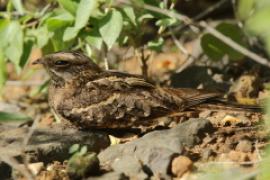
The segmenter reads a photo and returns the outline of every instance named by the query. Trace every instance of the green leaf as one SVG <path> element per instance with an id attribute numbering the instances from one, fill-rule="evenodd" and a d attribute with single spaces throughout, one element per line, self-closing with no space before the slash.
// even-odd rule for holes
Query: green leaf
<path id="1" fill-rule="evenodd" d="M 125 7 L 122 9 L 123 11 L 130 20 L 132 23 L 132 24 L 136 26 L 137 25 L 136 18 L 134 11 L 135 10 L 131 7 Z"/>
<path id="2" fill-rule="evenodd" d="M 27 62 L 32 50 L 32 48 L 34 44 L 34 42 L 30 40 L 28 42 L 27 40 L 24 44 L 24 50 L 20 60 L 19 66 L 22 68 L 24 67 Z"/>
<path id="3" fill-rule="evenodd" d="M 48 90 L 48 88 L 50 80 L 46 80 L 46 81 L 37 87 L 36 87 L 33 89 L 32 90 L 30 93 L 30 97 L 35 97 L 33 96 L 40 95 L 42 93 L 46 93 Z"/>
<path id="4" fill-rule="evenodd" d="M 13 113 L 0 111 L 0 122 L 16 121 L 27 121 L 32 119 L 30 117 L 20 113 Z"/>
<path id="5" fill-rule="evenodd" d="M 103 42 L 101 35 L 98 30 L 99 29 L 95 28 L 93 29 L 88 33 L 87 34 L 86 38 L 85 38 L 87 43 L 90 44 L 90 45 L 95 47 L 100 50 L 102 46 L 102 42 Z"/>
<path id="6" fill-rule="evenodd" d="M 86 145 L 84 145 L 81 149 L 79 153 L 81 155 L 85 155 L 87 153 L 88 149 Z"/>
<path id="7" fill-rule="evenodd" d="M 244 47 L 247 47 L 247 43 L 245 40 L 245 36 L 241 28 L 236 24 L 230 23 L 228 23 L 224 22 L 226 23 L 221 23 L 215 28 L 219 31 L 226 36 L 230 38 L 234 41 L 240 45 Z M 239 52 L 230 47 L 229 45 L 225 44 L 224 47 L 224 52 L 229 55 L 230 59 L 234 60 L 238 60 L 243 58 L 244 56 Z"/>
<path id="8" fill-rule="evenodd" d="M 99 26 L 99 31 L 103 39 L 107 45 L 109 49 L 111 48 L 118 38 L 121 32 L 123 24 L 123 18 L 120 12 L 114 9 L 111 10 L 113 11 L 111 11 L 104 16 L 100 21 Z"/>
<path id="9" fill-rule="evenodd" d="M 221 60 L 224 55 L 225 55 L 224 52 L 218 47 L 222 46 L 222 42 L 218 39 L 212 35 L 210 34 L 206 34 L 202 36 L 201 41 L 201 46 L 204 52 L 207 56 L 213 60 Z"/>
<path id="10" fill-rule="evenodd" d="M 48 30 L 53 32 L 54 31 L 62 28 L 71 25 L 74 20 L 74 18 L 71 14 L 67 13 L 62 13 L 64 14 L 60 14 L 60 15 L 49 18 L 48 18 L 46 22 Z"/>
<path id="11" fill-rule="evenodd" d="M 69 153 L 72 154 L 76 152 L 78 152 L 78 151 L 80 147 L 80 145 L 78 144 L 73 144 L 69 149 Z"/>
<path id="12" fill-rule="evenodd" d="M 118 40 L 119 45 L 122 46 L 123 46 L 127 44 L 129 39 L 129 36 L 125 35 L 126 36 L 120 36 Z"/>
<path id="13" fill-rule="evenodd" d="M 251 17 L 247 20 L 246 25 L 247 30 L 251 31 L 251 32 L 256 34 L 260 36 L 268 34 L 269 36 L 270 32 L 269 34 L 270 20 L 269 22 L 270 16 L 270 6 L 266 6 L 265 8 L 260 9 L 260 11 L 258 11 Z"/>
<path id="14" fill-rule="evenodd" d="M 22 1 L 20 0 L 12 0 L 13 5 L 19 13 L 19 14 L 23 15 L 21 14 L 24 14 L 24 9 L 22 3 Z"/>
<path id="15" fill-rule="evenodd" d="M 68 41 L 75 38 L 79 32 L 80 30 L 76 28 L 72 27 L 68 27 L 68 29 L 67 27 L 64 33 L 63 40 L 64 41 Z"/>
<path id="16" fill-rule="evenodd" d="M 243 59 L 244 55 L 237 51 L 232 48 L 217 38 L 210 34 L 206 34 L 202 36 L 201 41 L 201 46 L 205 54 L 210 58 L 214 60 L 221 60 L 223 56 L 228 55 L 231 60 L 238 60 Z M 246 47 L 246 41 L 245 43 L 244 35 L 242 31 L 237 25 L 228 23 L 220 23 L 216 28 L 217 30 L 234 41 L 242 46 Z"/>
<path id="17" fill-rule="evenodd" d="M 261 0 L 259 1 L 254 1 L 255 7 L 256 8 L 252 9 L 252 16 L 251 16 L 247 19 L 245 24 L 245 28 L 249 33 L 257 36 L 261 38 L 261 40 L 265 43 L 266 47 L 266 49 L 270 55 L 270 33 L 269 29 L 270 23 L 269 21 L 270 17 L 270 1 L 268 0 Z"/>
<path id="18" fill-rule="evenodd" d="M 266 48 L 267 49 L 269 56 L 270 54 L 270 35 L 269 35 L 265 38 Z"/>
<path id="19" fill-rule="evenodd" d="M 152 14 L 148 13 L 149 14 L 144 14 L 138 18 L 138 20 L 141 24 L 144 20 L 149 19 L 153 19 L 154 17 Z"/>
<path id="20" fill-rule="evenodd" d="M 16 70 L 19 71 L 20 69 L 19 65 L 21 56 L 22 56 L 23 50 L 23 33 L 21 25 L 16 21 L 11 21 L 6 32 L 6 36 L 9 37 L 8 44 L 8 46 L 4 49 L 6 57 L 12 61 L 15 65 L 16 66 Z"/>
<path id="21" fill-rule="evenodd" d="M 266 180 L 270 179 L 270 175 L 269 171 L 270 165 L 270 149 L 269 144 L 266 149 L 265 151 L 264 149 L 264 154 L 262 162 L 259 165 L 260 172 L 259 174 L 256 178 L 256 179 L 261 180 Z M 267 123 L 266 127 L 268 131 L 270 129 L 269 122 L 269 117 L 268 115 L 268 120 L 264 122 L 266 122 Z M 269 107 L 269 104 L 268 105 Z"/>
<path id="22" fill-rule="evenodd" d="M 1 91 L 5 83 L 7 78 L 6 66 L 5 57 L 4 59 L 4 54 L 1 52 L 3 52 L 0 48 L 0 68 L 1 66 L 0 71 L 0 91 Z"/>
<path id="23" fill-rule="evenodd" d="M 1 39 L 0 43 L 0 47 L 3 48 L 7 46 L 9 42 L 9 38 L 8 38 L 7 34 L 9 34 L 8 32 L 9 22 L 10 24 L 9 20 L 5 19 L 0 19 L 0 39 Z"/>
<path id="24" fill-rule="evenodd" d="M 20 59 L 22 55 L 23 51 L 23 31 L 21 26 L 19 22 L 18 21 L 0 20 L 0 39 L 1 39 L 0 43 L 0 47 L 3 51 L 4 52 L 4 56 L 6 57 L 14 63 L 16 67 L 16 70 L 19 71 L 20 69 L 19 62 L 20 64 Z"/>
<path id="25" fill-rule="evenodd" d="M 72 44 L 75 41 L 69 40 L 71 41 L 63 41 L 64 32 L 60 29 L 58 31 L 57 29 L 54 33 L 54 35 L 51 39 L 52 44 L 54 49 L 54 51 L 58 51 L 65 50 L 69 49 Z"/>
<path id="26" fill-rule="evenodd" d="M 92 12 L 97 8 L 97 0 L 81 0 L 78 7 L 76 14 L 75 25 L 74 27 L 70 27 L 66 29 L 64 34 L 63 39 L 64 41 L 68 41 L 76 37 L 80 30 L 81 29 L 86 26 L 88 21 L 90 17 Z"/>
<path id="27" fill-rule="evenodd" d="M 157 51 L 161 51 L 162 47 L 164 43 L 164 39 L 160 37 L 159 39 L 148 42 L 147 46 L 151 49 Z"/>
<path id="28" fill-rule="evenodd" d="M 178 21 L 174 18 L 162 18 L 164 19 L 159 19 L 156 23 L 157 26 L 162 26 L 167 27 L 172 25 L 176 23 Z"/>
<path id="29" fill-rule="evenodd" d="M 88 57 L 92 57 L 93 53 L 92 52 L 91 46 L 90 48 L 89 44 L 86 44 L 85 46 L 85 50 Z"/>
<path id="30" fill-rule="evenodd" d="M 255 4 L 254 0 L 239 0 L 238 2 L 237 11 L 236 11 L 238 16 L 240 20 L 244 20 L 248 18 L 251 14 Z"/>
<path id="31" fill-rule="evenodd" d="M 89 19 L 91 14 L 97 7 L 97 0 L 81 0 L 80 2 L 76 13 L 75 28 L 80 29 L 86 26 L 87 23 Z"/>
<path id="32" fill-rule="evenodd" d="M 263 8 L 268 7 L 270 6 L 270 1 L 268 0 L 257 0 L 255 1 L 256 3 L 256 8 L 258 11 Z"/>
<path id="33" fill-rule="evenodd" d="M 131 1 L 134 6 L 143 7 L 144 5 L 144 0 L 131 0 Z"/>
<path id="34" fill-rule="evenodd" d="M 78 5 L 78 1 L 72 0 L 57 0 L 60 5 L 67 11 L 71 13 L 73 16 L 74 14 L 75 16 L 76 12 Z"/>
<path id="35" fill-rule="evenodd" d="M 53 35 L 53 33 L 48 31 L 48 29 L 46 26 L 42 26 L 36 29 L 31 29 L 27 31 L 28 34 L 26 35 L 36 37 L 37 41 L 36 43 L 37 47 L 42 48 L 49 42 L 49 40 Z"/>

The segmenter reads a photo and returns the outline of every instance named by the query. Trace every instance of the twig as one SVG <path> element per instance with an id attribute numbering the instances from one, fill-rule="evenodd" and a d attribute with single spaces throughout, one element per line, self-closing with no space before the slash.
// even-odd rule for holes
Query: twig
<path id="1" fill-rule="evenodd" d="M 28 144 L 31 137 L 32 137 L 33 133 L 36 128 L 38 123 L 39 123 L 40 119 L 40 115 L 37 115 L 37 116 L 34 120 L 32 125 L 29 129 L 28 134 L 24 137 L 22 147 L 22 149 L 26 149 L 27 144 Z"/>
<path id="2" fill-rule="evenodd" d="M 187 57 L 184 58 L 186 58 L 184 63 L 180 65 L 182 66 L 176 70 L 177 73 L 181 72 L 189 66 L 195 61 L 195 58 L 190 54 L 188 52 L 176 37 L 174 32 L 170 26 L 169 28 L 168 27 L 169 31 L 169 32 L 172 39 L 174 43 L 179 50 L 183 54 Z M 168 10 L 172 10 L 174 8 L 175 4 L 175 3 L 172 2 L 169 8 L 168 7 L 168 2 L 165 0 L 164 1 L 165 8 L 164 6 L 164 8 Z M 163 26 L 160 26 L 160 28 L 158 32 L 160 36 L 163 29 L 164 30 Z"/>
<path id="3" fill-rule="evenodd" d="M 145 79 L 148 79 L 148 68 L 147 61 L 149 60 L 150 56 L 151 55 L 145 55 L 145 51 L 144 47 L 142 47 L 141 52 L 141 57 L 142 65 L 142 69 L 143 75 Z"/>
<path id="4" fill-rule="evenodd" d="M 102 56 L 104 61 L 105 70 L 109 70 L 108 55 L 108 48 L 106 44 L 103 44 L 102 52 Z"/>
<path id="5" fill-rule="evenodd" d="M 173 41 L 176 46 L 179 50 L 181 52 L 186 56 L 186 60 L 185 61 L 181 66 L 180 68 L 175 71 L 178 73 L 182 71 L 192 64 L 195 60 L 195 59 L 185 48 L 176 37 L 174 32 L 173 31 L 171 27 L 168 28 Z M 172 10 L 174 7 L 175 5 L 172 1 L 170 8 L 169 6 L 169 10 Z M 164 0 L 165 7 L 167 10 L 167 4 L 168 2 Z"/>
<path id="6" fill-rule="evenodd" d="M 39 123 L 40 119 L 40 115 L 38 115 L 34 120 L 34 121 L 31 127 L 30 127 L 28 132 L 26 136 L 24 137 L 22 145 L 22 156 L 23 162 L 25 169 L 33 178 L 34 180 L 34 175 L 31 170 L 30 170 L 28 165 L 29 163 L 27 158 L 27 154 L 25 153 L 26 151 L 26 147 L 29 142 L 30 138 L 32 137 L 33 133 L 36 128 L 38 123 Z"/>
<path id="7" fill-rule="evenodd" d="M 174 43 L 179 50 L 186 56 L 186 61 L 181 65 L 182 66 L 175 71 L 178 73 L 180 73 L 181 72 L 189 66 L 194 63 L 195 59 L 195 57 L 194 57 L 190 54 L 188 52 L 182 45 L 176 37 L 174 33 L 170 27 L 169 30 Z"/>
<path id="8" fill-rule="evenodd" d="M 262 161 L 262 158 L 259 150 L 258 143 L 258 139 L 255 143 L 255 153 L 257 154 L 258 160 Z"/>
<path id="9" fill-rule="evenodd" d="M 109 70 L 109 66 L 107 54 L 104 58 L 104 62 L 105 70 Z"/>
<path id="10" fill-rule="evenodd" d="M 211 6 L 207 8 L 207 9 L 195 16 L 193 19 L 195 21 L 199 20 L 206 16 L 220 7 L 226 2 L 229 0 L 221 0 Z"/>
<path id="11" fill-rule="evenodd" d="M 260 56 L 243 47 L 237 43 L 233 41 L 233 40 L 226 36 L 221 33 L 207 24 L 206 22 L 202 21 L 198 24 L 200 24 L 200 26 L 205 28 L 208 32 L 216 37 L 228 45 L 244 55 L 252 59 L 258 63 L 264 65 L 268 67 L 270 67 L 270 63 L 267 59 Z"/>
<path id="12" fill-rule="evenodd" d="M 270 68 L 270 63 L 267 59 L 260 56 L 243 47 L 218 31 L 207 24 L 206 22 L 202 21 L 203 22 L 199 22 L 199 24 L 197 26 L 203 27 L 205 29 L 211 34 L 219 39 L 228 45 L 256 62 L 261 64 L 265 66 Z M 187 25 L 191 28 L 195 25 L 192 20 L 188 17 L 175 12 L 149 5 L 145 4 L 142 8 L 159 13 L 170 17 L 175 18 L 181 21 Z M 132 3 L 127 0 L 118 0 L 119 3 L 127 4 L 128 5 L 132 5 Z"/>
<path id="13" fill-rule="evenodd" d="M 138 58 L 138 59 L 141 65 L 142 75 L 145 79 L 148 79 L 148 67 L 147 62 L 150 57 L 150 55 L 145 56 L 147 55 L 145 55 L 144 47 L 143 46 L 140 50 L 140 53 L 137 52 L 139 51 L 135 50 L 136 57 Z"/>
<path id="14" fill-rule="evenodd" d="M 6 85 L 13 86 L 38 86 L 44 84 L 44 82 L 42 81 L 29 81 L 31 80 L 26 81 L 10 80 L 9 79 L 6 83 Z"/>
<path id="15" fill-rule="evenodd" d="M 40 18 L 42 18 L 46 12 L 50 10 L 51 6 L 51 3 L 50 3 L 46 5 L 41 11 L 39 15 L 40 16 L 36 18 L 38 19 L 34 19 L 34 20 L 29 22 L 24 25 L 23 24 L 23 28 L 28 28 L 36 26 L 39 24 Z"/>
<path id="16" fill-rule="evenodd" d="M 162 14 L 172 17 L 177 18 L 177 19 L 182 21 L 186 24 L 192 23 L 192 20 L 186 16 L 182 15 L 179 14 L 172 11 L 166 10 L 167 9 L 162 9 L 157 7 L 146 4 L 142 5 L 142 8 Z M 134 6 L 134 4 L 128 0 L 119 0 L 115 1 L 121 4 L 124 4 L 132 6 Z M 141 6 L 140 7 L 141 9 Z"/>
<path id="17" fill-rule="evenodd" d="M 229 0 L 222 0 L 220 1 L 215 4 L 214 4 L 208 8 L 204 11 L 199 14 L 193 18 L 192 17 L 193 21 L 197 21 L 203 18 L 209 14 L 210 13 L 216 10 L 217 9 L 226 2 Z M 191 24 L 186 24 L 182 26 L 178 26 L 172 29 L 173 32 L 177 32 L 179 33 L 190 25 Z M 168 35 L 167 33 L 166 36 Z"/>

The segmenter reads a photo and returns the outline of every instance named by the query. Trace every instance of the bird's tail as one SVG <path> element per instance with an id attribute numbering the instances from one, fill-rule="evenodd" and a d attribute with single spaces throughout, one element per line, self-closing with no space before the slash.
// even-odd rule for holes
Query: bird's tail
<path id="1" fill-rule="evenodd" d="M 188 108 L 199 105 L 200 107 L 215 108 L 222 109 L 220 108 L 227 109 L 244 110 L 260 112 L 263 110 L 263 107 L 258 105 L 246 105 L 240 104 L 236 102 L 230 101 L 224 98 L 222 98 L 222 94 L 217 92 L 211 92 L 203 90 L 196 89 L 180 88 L 176 89 L 166 88 L 166 91 L 170 91 L 169 92 L 174 94 L 180 98 L 185 100 L 186 104 L 187 109 Z"/>

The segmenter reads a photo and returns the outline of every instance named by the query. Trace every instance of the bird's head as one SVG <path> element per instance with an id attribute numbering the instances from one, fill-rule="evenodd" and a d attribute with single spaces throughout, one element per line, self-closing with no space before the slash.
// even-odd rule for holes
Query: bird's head
<path id="1" fill-rule="evenodd" d="M 60 80 L 68 81 L 80 76 L 92 76 L 102 71 L 101 68 L 96 65 L 91 59 L 84 55 L 76 52 L 58 52 L 56 53 L 50 54 L 43 56 L 45 57 L 40 58 L 33 62 L 33 64 L 42 64 L 45 68 L 53 80 L 55 79 Z"/>

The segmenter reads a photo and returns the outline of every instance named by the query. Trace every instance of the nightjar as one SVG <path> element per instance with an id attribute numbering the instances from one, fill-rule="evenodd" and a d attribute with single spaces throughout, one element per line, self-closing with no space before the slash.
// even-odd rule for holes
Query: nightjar
<path id="1" fill-rule="evenodd" d="M 51 78 L 49 88 L 49 105 L 58 116 L 70 122 L 75 126 L 79 128 L 126 128 L 144 126 L 150 126 L 154 124 L 157 118 L 171 114 L 176 112 L 180 112 L 192 106 L 195 106 L 206 101 L 206 100 L 218 97 L 219 93 L 205 92 L 200 90 L 190 89 L 179 89 L 158 87 L 139 76 L 121 72 L 104 70 L 95 64 L 91 59 L 84 55 L 76 52 L 60 52 L 47 55 L 35 61 L 34 64 L 41 64 L 44 66 Z"/>

